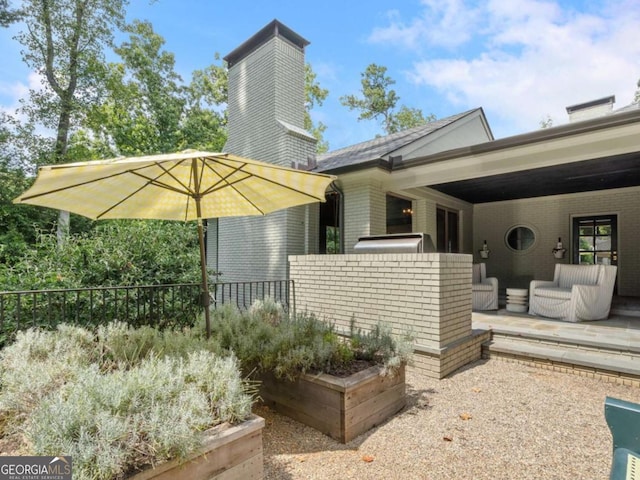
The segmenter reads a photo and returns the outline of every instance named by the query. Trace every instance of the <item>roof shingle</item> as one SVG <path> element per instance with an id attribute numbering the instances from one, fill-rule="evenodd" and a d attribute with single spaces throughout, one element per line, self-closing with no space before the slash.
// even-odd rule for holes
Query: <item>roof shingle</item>
<path id="1" fill-rule="evenodd" d="M 313 170 L 323 172 L 378 160 L 452 123 L 479 109 L 473 109 L 468 111 L 430 122 L 425 125 L 416 127 L 389 135 L 375 138 L 374 139 L 332 151 L 317 157 L 317 167 Z"/>

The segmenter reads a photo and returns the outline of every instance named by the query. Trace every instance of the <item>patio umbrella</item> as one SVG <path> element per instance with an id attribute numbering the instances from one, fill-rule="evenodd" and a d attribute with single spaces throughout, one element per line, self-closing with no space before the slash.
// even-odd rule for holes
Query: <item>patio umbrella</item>
<path id="1" fill-rule="evenodd" d="M 197 151 L 185 151 L 179 153 L 114 159 L 45 166 L 40 168 L 35 184 L 13 201 L 68 211 L 94 219 L 124 219 L 197 220 L 207 338 L 210 334 L 209 296 L 202 219 L 227 217 L 263 215 L 281 209 L 325 200 L 325 189 L 337 177 L 292 169 L 228 154 Z"/>

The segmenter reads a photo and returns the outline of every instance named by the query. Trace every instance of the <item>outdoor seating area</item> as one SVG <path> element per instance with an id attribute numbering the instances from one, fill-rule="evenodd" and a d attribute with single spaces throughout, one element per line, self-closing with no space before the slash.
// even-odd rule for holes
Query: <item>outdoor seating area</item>
<path id="1" fill-rule="evenodd" d="M 495 277 L 486 277 L 486 263 L 479 263 L 472 266 L 472 288 L 473 300 L 472 307 L 474 311 L 498 310 L 498 279 Z"/>
<path id="2" fill-rule="evenodd" d="M 530 283 L 529 306 L 529 314 L 575 322 L 606 319 L 610 311 L 617 270 L 617 266 L 607 265 L 576 265 L 556 264 L 553 281 L 534 280 Z"/>

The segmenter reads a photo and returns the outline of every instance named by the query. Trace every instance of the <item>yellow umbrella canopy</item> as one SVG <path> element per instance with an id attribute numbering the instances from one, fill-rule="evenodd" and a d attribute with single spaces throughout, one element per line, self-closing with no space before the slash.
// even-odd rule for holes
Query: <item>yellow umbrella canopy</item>
<path id="1" fill-rule="evenodd" d="M 281 209 L 325 200 L 325 190 L 336 177 L 292 169 L 224 153 L 187 151 L 179 153 L 92 161 L 40 167 L 35 184 L 13 201 L 68 211 L 94 219 L 111 219 L 122 218 L 176 220 L 198 220 L 203 290 L 208 336 L 210 331 L 208 292 L 202 223 L 202 218 L 263 215 Z"/>
<path id="2" fill-rule="evenodd" d="M 40 167 L 37 180 L 31 188 L 14 201 L 70 211 L 93 219 L 130 218 L 176 220 L 194 220 L 200 218 L 215 218 L 235 216 L 262 215 L 284 208 L 325 200 L 325 189 L 337 177 L 297 170 L 257 161 L 229 154 L 193 151 L 171 154 L 103 160 Z"/>

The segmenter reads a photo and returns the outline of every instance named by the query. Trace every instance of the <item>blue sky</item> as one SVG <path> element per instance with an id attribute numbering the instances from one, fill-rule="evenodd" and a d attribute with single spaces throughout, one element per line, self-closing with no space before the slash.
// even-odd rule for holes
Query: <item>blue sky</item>
<path id="1" fill-rule="evenodd" d="M 359 93 L 360 75 L 370 62 L 386 66 L 401 103 L 441 117 L 482 106 L 495 136 L 500 138 L 538 129 L 541 120 L 549 115 L 557 126 L 567 121 L 565 107 L 610 95 L 616 95 L 616 108 L 631 103 L 640 74 L 640 2 L 636 0 L 496 0 L 484 1 L 462 0 L 354 0 L 307 2 L 288 0 L 234 0 L 230 1 L 208 0 L 131 0 L 128 17 L 149 20 L 166 41 L 165 49 L 175 54 L 177 69 L 187 82 L 192 71 L 214 63 L 215 51 L 225 56 L 275 17 L 308 40 L 306 59 L 317 74 L 318 82 L 331 93 L 323 106 L 314 108 L 312 116 L 328 126 L 325 136 L 333 149 L 370 139 L 382 131 L 374 121 L 358 121 L 356 114 L 339 103 L 340 96 Z M 11 38 L 15 31 L 1 29 L 0 46 L 4 55 L 0 67 L 0 109 L 11 111 L 30 86 L 39 80 L 21 64 L 18 44 Z"/>

